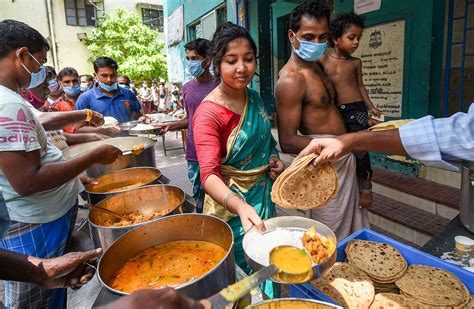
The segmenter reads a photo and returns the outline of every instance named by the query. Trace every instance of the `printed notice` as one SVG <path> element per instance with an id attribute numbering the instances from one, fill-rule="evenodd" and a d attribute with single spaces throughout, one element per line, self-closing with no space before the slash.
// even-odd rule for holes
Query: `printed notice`
<path id="1" fill-rule="evenodd" d="M 404 45 L 405 21 L 401 20 L 399 21 L 381 24 L 365 28 L 363 34 L 359 47 L 353 56 L 361 59 L 362 63 L 362 72 L 364 84 L 368 92 L 370 98 L 374 105 L 383 112 L 385 116 L 396 117 L 401 117 L 402 107 L 403 81 Z"/>
<path id="2" fill-rule="evenodd" d="M 381 0 L 354 0 L 354 12 L 357 14 L 362 14 L 377 10 L 379 10 L 381 6 Z"/>

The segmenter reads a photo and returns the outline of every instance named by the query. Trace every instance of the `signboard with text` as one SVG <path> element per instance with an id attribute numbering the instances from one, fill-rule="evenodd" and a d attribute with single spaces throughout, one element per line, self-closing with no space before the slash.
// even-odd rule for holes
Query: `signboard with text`
<path id="1" fill-rule="evenodd" d="M 403 80 L 405 20 L 376 25 L 365 28 L 363 34 L 359 47 L 352 56 L 362 59 L 362 69 L 363 81 L 369 96 L 373 104 L 383 112 L 385 116 L 396 117 L 401 117 L 402 110 Z"/>

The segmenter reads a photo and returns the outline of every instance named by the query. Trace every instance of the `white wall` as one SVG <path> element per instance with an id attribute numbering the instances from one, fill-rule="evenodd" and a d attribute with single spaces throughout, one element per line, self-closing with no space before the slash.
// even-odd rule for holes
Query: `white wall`
<path id="1" fill-rule="evenodd" d="M 64 0 L 52 0 L 52 11 L 57 52 L 58 56 L 56 69 L 59 70 L 64 67 L 71 66 L 77 69 L 79 74 L 92 73 L 93 69 L 92 64 L 88 62 L 88 58 L 92 56 L 84 44 L 77 37 L 77 33 L 88 33 L 95 27 L 68 26 L 66 23 Z M 7 19 L 15 19 L 26 23 L 37 30 L 52 43 L 52 38 L 48 22 L 48 17 L 46 0 L 0 0 L 0 20 Z M 141 17 L 141 8 L 153 5 L 161 5 L 163 0 L 104 0 L 104 7 L 106 12 L 112 13 L 119 7 L 135 12 Z M 48 65 L 54 66 L 51 50 L 48 54 Z M 162 32 L 159 37 L 163 38 Z"/>

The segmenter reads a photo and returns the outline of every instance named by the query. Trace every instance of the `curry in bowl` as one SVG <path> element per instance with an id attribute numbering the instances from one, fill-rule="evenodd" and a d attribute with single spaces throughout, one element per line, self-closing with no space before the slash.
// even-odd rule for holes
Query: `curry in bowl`
<path id="1" fill-rule="evenodd" d="M 117 270 L 108 283 L 109 286 L 116 290 L 128 293 L 134 292 L 138 290 L 152 288 L 156 289 L 168 286 L 175 287 L 190 281 L 200 278 L 212 270 L 226 255 L 226 250 L 216 244 L 204 241 L 189 241 L 172 241 L 149 247 L 130 259 L 121 267 Z"/>

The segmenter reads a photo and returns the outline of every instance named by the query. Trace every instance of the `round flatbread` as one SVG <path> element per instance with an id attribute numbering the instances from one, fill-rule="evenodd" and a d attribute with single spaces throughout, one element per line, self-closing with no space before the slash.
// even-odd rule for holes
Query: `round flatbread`
<path id="1" fill-rule="evenodd" d="M 304 166 L 294 172 L 281 184 L 280 191 L 280 195 L 281 199 L 289 204 L 293 207 L 303 210 L 307 210 L 311 209 L 324 207 L 335 195 L 338 186 L 337 175 L 334 169 L 330 163 L 324 163 L 310 170 L 305 166 Z"/>
<path id="2" fill-rule="evenodd" d="M 387 293 L 380 293 L 376 294 L 373 302 L 370 306 L 370 309 L 404 309 L 412 307 L 413 303 L 408 300 L 405 296 L 399 294 Z"/>
<path id="3" fill-rule="evenodd" d="M 403 125 L 407 124 L 415 119 L 401 119 L 399 120 L 393 120 L 385 122 L 383 122 L 369 128 L 370 131 L 381 131 L 395 129 L 400 127 Z"/>
<path id="4" fill-rule="evenodd" d="M 407 268 L 407 263 L 405 259 L 397 249 L 387 244 L 377 242 L 362 240 L 351 240 L 346 247 L 345 250 L 348 262 L 358 267 L 367 274 L 375 281 L 382 283 L 390 283 L 395 281 L 403 275 Z"/>
<path id="5" fill-rule="evenodd" d="M 442 269 L 421 265 L 411 265 L 403 277 L 395 282 L 400 291 L 425 304 L 440 306 L 458 306 L 467 304 L 470 300 L 470 293 L 462 282 L 452 273 Z"/>
<path id="6" fill-rule="evenodd" d="M 317 279 L 311 283 L 312 285 L 326 295 L 346 308 L 368 308 L 372 302 L 375 294 L 374 287 L 370 278 L 361 270 L 354 266 L 347 263 L 336 263 L 326 275 L 322 278 Z"/>
<path id="7" fill-rule="evenodd" d="M 297 209 L 292 204 L 286 201 L 281 198 L 281 185 L 287 178 L 301 167 L 306 166 L 314 159 L 318 156 L 314 153 L 307 156 L 305 156 L 296 160 L 281 174 L 277 178 L 272 187 L 271 197 L 273 202 L 278 205 L 284 208 L 291 209 Z"/>

